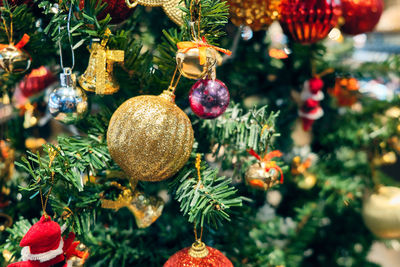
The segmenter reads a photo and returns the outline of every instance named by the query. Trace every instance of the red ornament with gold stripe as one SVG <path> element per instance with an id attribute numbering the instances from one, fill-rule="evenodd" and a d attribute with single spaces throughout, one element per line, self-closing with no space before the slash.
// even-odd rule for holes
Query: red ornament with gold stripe
<path id="1" fill-rule="evenodd" d="M 281 5 L 281 14 L 280 23 L 286 34 L 290 35 L 296 43 L 309 44 L 314 43 L 323 39 L 327 36 L 331 29 L 336 26 L 338 19 L 341 14 L 341 8 L 339 0 L 282 0 Z"/>
<path id="2" fill-rule="evenodd" d="M 183 249 L 172 255 L 164 265 L 164 267 L 233 267 L 233 265 L 229 259 L 220 251 L 214 248 L 206 246 L 203 242 L 195 242 L 192 246 Z"/>

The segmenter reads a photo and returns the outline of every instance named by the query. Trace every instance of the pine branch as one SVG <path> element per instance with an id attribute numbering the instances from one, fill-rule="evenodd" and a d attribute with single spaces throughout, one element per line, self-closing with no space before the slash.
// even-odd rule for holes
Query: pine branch
<path id="1" fill-rule="evenodd" d="M 204 223 L 213 224 L 215 227 L 224 220 L 230 221 L 229 210 L 233 207 L 242 206 L 242 198 L 235 196 L 237 191 L 234 187 L 230 186 L 231 180 L 224 177 L 218 177 L 218 170 L 208 167 L 206 163 L 203 162 L 201 166 L 201 180 L 198 179 L 197 175 L 197 171 L 194 167 L 194 162 L 189 161 L 184 169 L 183 169 L 171 184 L 174 190 L 175 198 L 180 204 L 181 212 L 188 217 L 189 222 L 194 223 L 203 227 Z"/>

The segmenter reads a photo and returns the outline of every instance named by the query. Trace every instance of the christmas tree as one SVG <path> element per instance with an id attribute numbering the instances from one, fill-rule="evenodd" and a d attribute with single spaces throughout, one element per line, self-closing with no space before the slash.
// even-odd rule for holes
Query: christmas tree
<path id="1" fill-rule="evenodd" d="M 364 62 L 357 59 L 358 47 L 374 46 L 375 34 L 365 34 L 374 30 L 383 12 L 383 0 L 368 1 L 288 0 L 251 1 L 247 0 L 64 0 L 58 1 L 4 0 L 1 5 L 0 46 L 0 85 L 3 90 L 0 118 L 2 127 L 0 177 L 0 263 L 5 266 L 140 266 L 378 266 L 366 258 L 374 240 L 384 240 L 388 246 L 396 246 L 400 237 L 399 204 L 400 190 L 393 165 L 400 150 L 400 98 L 386 84 L 399 78 L 400 58 L 378 44 L 378 51 L 386 51 L 384 59 Z M 388 30 L 400 31 L 399 25 Z"/>

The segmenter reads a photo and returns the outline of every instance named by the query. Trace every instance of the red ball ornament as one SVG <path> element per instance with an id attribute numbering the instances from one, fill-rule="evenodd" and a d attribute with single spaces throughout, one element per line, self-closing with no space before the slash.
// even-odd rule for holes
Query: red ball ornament
<path id="1" fill-rule="evenodd" d="M 281 14 L 280 23 L 286 34 L 289 34 L 293 39 L 296 42 L 304 44 L 309 44 L 314 43 L 323 39 L 327 36 L 331 29 L 336 26 L 338 19 L 341 14 L 341 7 L 338 0 L 282 0 L 281 5 Z"/>
<path id="2" fill-rule="evenodd" d="M 228 89 L 225 84 L 221 81 L 217 79 L 214 80 L 210 79 L 201 79 L 196 82 L 191 89 L 189 93 L 189 100 L 192 111 L 199 117 L 205 119 L 213 119 L 223 114 L 228 106 L 229 105 L 230 97 Z"/>
<path id="3" fill-rule="evenodd" d="M 120 23 L 128 18 L 132 13 L 134 9 L 127 6 L 125 0 L 102 0 L 101 3 L 106 3 L 107 5 L 103 11 L 98 15 L 97 19 L 100 20 L 105 18 L 107 14 L 110 14 L 111 18 L 111 23 L 115 24 Z M 85 0 L 80 0 L 79 8 L 83 10 L 85 3 Z M 86 0 L 86 1 L 90 1 L 91 0 Z"/>
<path id="4" fill-rule="evenodd" d="M 355 35 L 372 31 L 378 23 L 382 14 L 383 10 L 384 2 L 383 0 L 342 0 L 342 9 L 343 13 L 342 15 L 346 23 L 341 27 L 343 33 L 351 35 Z"/>
<path id="5" fill-rule="evenodd" d="M 233 265 L 227 257 L 226 257 L 218 250 L 207 246 L 203 243 L 195 243 L 190 247 L 185 248 L 172 255 L 164 265 L 164 267 L 233 267 Z"/>
<path id="6" fill-rule="evenodd" d="M 32 70 L 30 74 L 26 75 L 24 79 L 19 83 L 19 87 L 22 93 L 25 97 L 29 97 L 35 94 L 40 92 L 45 89 L 54 82 L 56 81 L 56 78 L 54 74 L 47 68 L 43 66 L 40 66 L 42 67 Z"/>

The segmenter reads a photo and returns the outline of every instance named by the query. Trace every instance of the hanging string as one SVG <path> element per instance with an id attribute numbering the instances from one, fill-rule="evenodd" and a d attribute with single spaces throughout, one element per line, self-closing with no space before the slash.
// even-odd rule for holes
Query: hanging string
<path id="1" fill-rule="evenodd" d="M 197 187 L 199 187 L 201 183 L 201 154 L 197 153 L 196 156 L 196 158 L 195 167 L 197 171 L 198 181 Z M 194 222 L 194 233 L 196 242 L 201 243 L 201 241 L 203 233 L 203 228 L 202 226 L 200 230 L 200 234 L 198 237 L 197 231 L 196 222 Z"/>
<path id="2" fill-rule="evenodd" d="M 73 47 L 72 42 L 70 27 L 70 24 L 73 6 L 73 1 L 71 1 L 71 3 L 68 14 L 67 21 L 67 27 L 68 39 L 70 46 L 71 51 L 72 63 L 71 69 L 72 71 L 75 65 L 75 60 Z M 62 69 L 64 69 L 63 59 L 62 52 L 61 40 L 58 41 L 58 42 L 60 57 L 60 64 Z M 58 30 L 60 34 L 61 32 L 61 28 L 59 25 L 59 29 Z"/>
<path id="3" fill-rule="evenodd" d="M 40 196 L 42 208 L 44 216 L 48 217 L 46 210 L 48 201 L 54 185 L 54 181 L 55 173 L 54 171 L 51 171 L 51 185 L 49 190 L 45 198 L 45 200 L 43 200 L 43 195 L 41 186 L 39 189 Z M 58 150 L 55 148 L 51 146 L 48 151 L 49 159 L 49 164 L 48 166 L 50 169 L 55 159 L 57 154 L 58 154 Z"/>
<path id="4" fill-rule="evenodd" d="M 11 12 L 9 13 L 10 19 L 10 28 L 8 28 L 5 18 L 2 11 L 1 17 L 3 22 L 3 25 L 8 39 L 9 40 L 9 44 L 13 44 L 13 25 L 12 18 L 13 16 Z"/>
<path id="5" fill-rule="evenodd" d="M 178 71 L 178 66 L 176 66 L 174 73 L 169 86 L 168 91 L 172 92 L 173 93 L 174 93 L 177 86 L 179 82 L 182 75 L 180 71 L 178 77 L 175 82 L 176 75 Z"/>
<path id="6" fill-rule="evenodd" d="M 192 39 L 197 40 L 198 38 L 197 34 L 201 36 L 200 20 L 201 22 L 201 0 L 192 0 L 190 3 L 190 17 L 191 23 L 190 21 L 191 31 Z M 196 21 L 194 18 L 194 3 L 198 4 L 198 17 Z M 194 24 L 197 23 L 197 33 L 196 35 L 196 32 L 194 28 Z"/>

